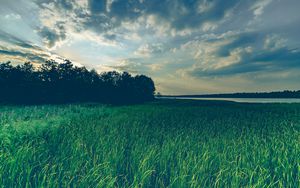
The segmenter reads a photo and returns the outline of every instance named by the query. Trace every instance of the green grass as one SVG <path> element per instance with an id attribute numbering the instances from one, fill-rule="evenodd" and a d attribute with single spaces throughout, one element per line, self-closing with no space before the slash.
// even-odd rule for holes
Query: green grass
<path id="1" fill-rule="evenodd" d="M 106 106 L 93 104 L 29 106 L 0 106 L 0 187 L 296 187 L 300 187 L 300 104 L 243 104 L 227 102 L 201 101 L 181 101 L 164 100 L 143 105 L 123 106 Z"/>

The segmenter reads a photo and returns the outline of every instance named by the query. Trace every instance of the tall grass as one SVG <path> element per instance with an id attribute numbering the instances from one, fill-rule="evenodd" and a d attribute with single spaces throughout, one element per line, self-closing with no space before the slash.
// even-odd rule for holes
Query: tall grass
<path id="1" fill-rule="evenodd" d="M 29 107 L 15 106 L 0 106 L 0 187 L 7 187 L 300 187 L 300 104 L 243 104 L 220 102 L 182 101 L 161 101 L 142 105 L 116 107 L 112 106 L 91 105 L 33 106 Z"/>

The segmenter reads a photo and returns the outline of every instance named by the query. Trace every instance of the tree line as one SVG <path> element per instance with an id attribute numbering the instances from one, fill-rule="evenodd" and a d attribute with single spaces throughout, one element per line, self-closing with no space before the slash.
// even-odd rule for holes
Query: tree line
<path id="1" fill-rule="evenodd" d="M 64 63 L 58 63 L 53 60 L 48 60 L 39 67 L 35 67 L 29 62 L 19 65 L 14 66 L 9 62 L 0 64 L 0 102 L 5 103 L 59 103 L 82 102 L 93 102 L 125 104 L 128 103 L 138 103 L 153 100 L 154 98 L 155 86 L 152 79 L 144 75 L 139 75 L 133 76 L 126 72 L 121 73 L 114 71 L 98 73 L 94 70 L 89 70 L 85 67 L 74 66 L 71 61 L 65 59 Z"/>

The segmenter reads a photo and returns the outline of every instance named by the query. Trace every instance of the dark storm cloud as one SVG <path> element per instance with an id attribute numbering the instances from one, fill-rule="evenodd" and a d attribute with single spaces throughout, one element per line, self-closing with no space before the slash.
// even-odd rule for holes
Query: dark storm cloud
<path id="1" fill-rule="evenodd" d="M 76 30 L 91 30 L 106 37 L 105 33 L 121 26 L 124 21 L 136 22 L 141 17 L 146 17 L 150 15 L 155 16 L 162 22 L 166 23 L 173 29 L 179 31 L 185 29 L 193 29 L 201 27 L 205 22 L 217 22 L 222 20 L 227 12 L 237 6 L 240 1 L 236 0 L 217 0 L 213 1 L 209 0 L 132 0 L 116 0 L 112 1 L 100 0 L 88 0 L 88 10 L 77 4 L 76 1 L 58 0 L 53 1 L 47 0 L 37 0 L 37 4 L 42 8 L 48 8 L 46 5 L 51 3 L 54 4 L 56 9 L 64 13 L 74 14 L 71 21 L 75 23 Z M 63 39 L 64 36 L 56 32 L 42 31 L 43 35 L 49 43 L 50 47 L 54 45 L 56 39 Z M 107 39 L 115 39 L 115 37 L 108 36 Z M 82 21 L 77 21 L 79 17 Z"/>
<path id="2" fill-rule="evenodd" d="M 274 67 L 275 66 L 279 66 L 283 68 L 291 68 L 295 67 L 300 68 L 300 49 L 292 49 L 283 48 L 273 51 L 266 51 L 262 53 L 257 55 L 251 59 L 251 61 L 258 62 L 273 62 Z"/>
<path id="3" fill-rule="evenodd" d="M 11 44 L 24 48 L 40 50 L 41 49 L 37 46 L 21 39 L 17 37 L 5 32 L 0 30 L 0 42 L 3 41 L 8 43 Z"/>
<path id="4" fill-rule="evenodd" d="M 67 10 L 71 10 L 73 7 L 72 1 L 66 0 L 57 0 L 57 4 L 61 6 L 63 8 Z"/>
<path id="5" fill-rule="evenodd" d="M 233 40 L 233 41 L 228 44 L 223 46 L 217 51 L 217 55 L 220 57 L 225 57 L 229 56 L 231 51 L 237 48 L 244 47 L 250 45 L 257 45 L 255 44 L 260 43 L 263 41 L 263 37 L 261 33 L 253 32 L 249 32 L 251 33 L 246 33 L 238 34 L 240 35 Z M 261 43 L 260 45 L 262 45 Z"/>
<path id="6" fill-rule="evenodd" d="M 0 56 L 11 56 L 11 57 L 13 61 L 14 57 L 18 57 L 22 59 L 24 59 L 24 61 L 31 61 L 40 63 L 50 58 L 48 54 L 41 48 L 40 47 L 23 40 L 10 34 L 0 30 Z M 11 47 L 12 48 L 8 48 L 7 45 Z M 3 45 L 2 42 L 6 42 Z"/>
<path id="7" fill-rule="evenodd" d="M 105 0 L 89 0 L 88 2 L 89 14 L 82 14 L 83 9 L 82 11 L 81 7 L 77 7 L 76 13 L 76 17 L 80 17 L 84 19 L 81 24 L 82 30 L 91 30 L 101 35 L 107 39 L 112 40 L 116 39 L 116 35 L 106 34 L 106 32 L 111 31 L 116 28 L 121 26 L 123 21 L 133 21 L 143 14 L 138 10 L 142 9 L 140 8 L 141 3 L 137 0 L 126 1 L 122 0 L 115 0 L 110 4 Z"/>
<path id="8" fill-rule="evenodd" d="M 286 70 L 291 70 L 300 69 L 300 51 L 296 52 L 291 51 L 286 49 L 282 49 L 275 52 L 266 52 L 266 51 L 261 54 L 248 59 L 245 59 L 237 64 L 230 65 L 222 68 L 216 69 L 204 70 L 206 69 L 197 68 L 190 72 L 191 75 L 197 77 L 218 77 L 234 75 L 239 74 L 244 74 L 256 72 L 265 73 L 269 73 Z M 274 57 L 280 57 L 283 59 L 274 59 Z"/>
<path id="9" fill-rule="evenodd" d="M 104 0 L 88 0 L 89 9 L 90 9 L 92 13 L 98 14 L 101 13 L 106 12 L 106 1 Z"/>
<path id="10" fill-rule="evenodd" d="M 40 62 L 45 62 L 45 60 L 49 59 L 49 56 L 41 54 L 37 54 L 33 53 L 24 52 L 13 50 L 9 50 L 1 49 L 1 45 L 0 48 L 0 55 L 5 55 L 15 57 L 20 57 L 28 61 L 32 61 L 42 63 Z"/>
<path id="11" fill-rule="evenodd" d="M 109 31 L 116 27 L 116 23 L 111 21 L 111 19 L 104 14 L 95 15 L 86 15 L 85 14 L 84 19 L 79 27 L 80 27 L 80 30 L 91 30 L 97 33 L 101 34 L 105 34 L 105 32 Z"/>
<path id="12" fill-rule="evenodd" d="M 42 37 L 45 44 L 49 47 L 54 47 L 57 42 L 62 41 L 65 39 L 66 39 L 66 32 L 64 28 L 63 24 L 59 23 L 57 23 L 56 31 L 55 29 L 51 29 L 47 27 L 42 27 L 39 31 L 38 29 L 38 34 Z"/>
<path id="13" fill-rule="evenodd" d="M 117 1 L 113 1 L 110 7 L 110 9 L 109 16 L 113 17 L 114 16 L 120 19 L 135 19 L 140 16 L 141 16 L 146 6 L 142 4 L 139 0 L 129 0 L 131 1 L 115 0 Z"/>
<path id="14" fill-rule="evenodd" d="M 181 30 L 187 28 L 195 28 L 200 26 L 204 23 L 208 21 L 218 21 L 223 19 L 226 12 L 238 4 L 240 2 L 237 0 L 227 0 L 225 1 L 219 0 L 214 1 L 202 0 L 144 0 L 146 1 L 134 0 L 127 1 L 121 0 L 114 0 L 110 6 L 110 10 L 107 14 L 108 17 L 116 17 L 119 19 L 130 20 L 134 20 L 141 16 L 150 15 L 154 15 L 167 22 L 175 29 Z M 106 5 L 105 1 L 99 1 L 91 0 L 95 6 L 91 8 L 91 12 L 95 12 L 95 9 L 99 9 L 103 10 L 104 5 Z M 198 10 L 203 6 L 202 11 Z"/>
<path id="15" fill-rule="evenodd" d="M 170 23 L 172 27 L 178 30 L 189 28 L 196 28 L 200 26 L 206 22 L 213 22 L 222 20 L 224 17 L 226 12 L 228 11 L 238 4 L 240 2 L 237 0 L 228 0 L 224 1 L 220 0 L 213 1 L 205 0 L 187 0 L 165 1 L 156 0 L 152 1 L 146 1 L 146 12 L 150 14 L 154 14 L 165 20 Z"/>
<path id="16" fill-rule="evenodd" d="M 240 60 L 227 66 L 223 66 L 220 68 L 208 68 L 197 66 L 191 71 L 189 71 L 189 74 L 196 77 L 216 77 L 232 75 L 239 74 L 244 74 L 256 72 L 266 73 L 268 72 L 272 73 L 273 72 L 285 70 L 298 69 L 300 70 L 300 48 L 292 49 L 284 45 L 280 46 L 273 45 L 265 47 L 265 42 L 268 36 L 262 33 L 250 32 L 239 34 L 233 38 L 236 38 L 229 43 L 219 46 L 216 54 L 215 55 L 219 58 L 223 58 L 230 57 L 231 53 L 235 50 L 240 49 L 244 49 L 247 47 L 251 48 L 250 52 L 238 54 L 240 58 Z M 280 40 L 275 38 L 270 38 L 273 40 Z M 271 41 L 275 43 L 277 41 Z"/>

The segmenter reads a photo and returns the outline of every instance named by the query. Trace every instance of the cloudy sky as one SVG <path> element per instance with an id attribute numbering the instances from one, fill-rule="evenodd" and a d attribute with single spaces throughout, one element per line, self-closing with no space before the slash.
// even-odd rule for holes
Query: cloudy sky
<path id="1" fill-rule="evenodd" d="M 117 70 L 148 75 L 154 79 L 158 91 L 164 94 L 187 94 L 222 93 L 242 91 L 260 91 L 283 90 L 287 89 L 296 90 L 300 89 L 300 0 L 295 0 L 0 0 L 0 63 L 10 60 L 15 63 L 29 61 L 40 63 L 47 59 L 53 59 L 60 61 L 66 58 L 78 64 L 101 71 Z"/>

